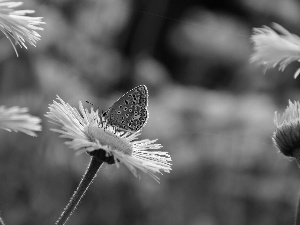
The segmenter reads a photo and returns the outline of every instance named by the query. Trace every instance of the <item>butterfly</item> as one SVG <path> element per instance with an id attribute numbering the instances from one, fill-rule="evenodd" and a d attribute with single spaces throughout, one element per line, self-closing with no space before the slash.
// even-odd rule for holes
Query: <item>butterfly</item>
<path id="1" fill-rule="evenodd" d="M 146 85 L 140 85 L 127 92 L 114 103 L 107 111 L 102 114 L 106 119 L 108 124 L 118 129 L 133 132 L 135 132 L 139 130 L 145 125 L 149 115 L 147 108 L 148 104 L 148 91 Z"/>

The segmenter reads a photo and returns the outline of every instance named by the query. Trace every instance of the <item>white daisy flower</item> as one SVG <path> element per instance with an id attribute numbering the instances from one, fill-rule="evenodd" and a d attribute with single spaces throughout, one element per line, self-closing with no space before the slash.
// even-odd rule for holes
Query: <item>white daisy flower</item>
<path id="1" fill-rule="evenodd" d="M 43 17 L 34 17 L 26 16 L 26 14 L 31 14 L 35 12 L 34 10 L 15 10 L 13 9 L 23 4 L 23 2 L 11 2 L 7 0 L 0 0 L 0 29 L 9 40 L 11 43 L 18 57 L 18 54 L 15 45 L 23 46 L 27 49 L 25 42 L 27 42 L 35 47 L 36 42 L 40 39 L 40 35 L 35 31 L 40 30 L 44 29 L 38 26 L 46 23 L 42 21 Z M 15 40 L 13 44 L 12 38 Z"/>
<path id="2" fill-rule="evenodd" d="M 273 23 L 274 31 L 269 27 L 265 26 L 262 28 L 254 28 L 253 30 L 254 34 L 251 36 L 251 40 L 254 44 L 254 52 L 250 60 L 252 62 L 257 62 L 257 63 L 265 66 L 266 70 L 272 67 L 279 65 L 279 70 L 283 71 L 291 62 L 300 60 L 300 38 L 296 35 L 291 33 L 281 26 L 279 24 Z M 296 79 L 300 72 L 300 68 L 293 74 Z"/>
<path id="3" fill-rule="evenodd" d="M 151 140 L 147 139 L 141 140 L 136 140 L 141 133 L 141 130 L 134 133 L 126 131 L 121 131 L 115 127 L 109 125 L 103 115 L 99 116 L 98 111 L 84 109 L 81 102 L 79 102 L 79 111 L 63 101 L 60 97 L 57 96 L 58 102 L 54 101 L 49 107 L 49 111 L 45 116 L 51 119 L 53 122 L 61 128 L 50 130 L 60 133 L 60 137 L 70 139 L 72 140 L 65 142 L 69 147 L 75 150 L 77 154 L 85 152 L 95 155 L 96 152 L 105 151 L 105 157 L 113 157 L 113 161 L 119 168 L 119 162 L 124 163 L 136 177 L 140 178 L 137 169 L 149 174 L 152 177 L 159 183 L 159 177 L 155 174 L 165 172 L 169 173 L 171 169 L 171 158 L 167 152 L 159 151 L 152 151 L 155 149 L 161 149 L 162 145 L 154 143 L 158 140 Z"/>
<path id="4" fill-rule="evenodd" d="M 35 132 L 36 131 L 41 131 L 41 126 L 39 123 L 41 122 L 40 118 L 27 114 L 28 110 L 27 108 L 21 108 L 17 106 L 11 107 L 12 108 L 7 108 L 4 106 L 0 106 L 0 128 L 9 131 L 13 131 L 17 132 L 19 131 L 27 134 L 31 136 L 37 136 Z"/>

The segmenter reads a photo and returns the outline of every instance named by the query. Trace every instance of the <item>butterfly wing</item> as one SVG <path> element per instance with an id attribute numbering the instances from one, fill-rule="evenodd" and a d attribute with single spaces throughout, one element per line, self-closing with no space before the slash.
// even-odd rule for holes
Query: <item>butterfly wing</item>
<path id="1" fill-rule="evenodd" d="M 107 118 L 108 124 L 114 126 L 118 128 L 135 132 L 141 129 L 145 125 L 148 118 L 148 112 L 147 108 L 148 104 L 148 91 L 146 85 L 139 85 L 126 93 L 113 104 L 103 115 Z"/>

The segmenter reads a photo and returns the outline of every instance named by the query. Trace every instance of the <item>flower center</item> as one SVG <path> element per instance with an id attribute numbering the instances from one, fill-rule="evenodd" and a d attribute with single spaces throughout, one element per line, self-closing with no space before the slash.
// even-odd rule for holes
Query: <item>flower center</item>
<path id="1" fill-rule="evenodd" d="M 132 147 L 130 143 L 127 139 L 120 137 L 107 130 L 105 130 L 96 126 L 89 126 L 88 129 L 88 133 L 91 139 L 98 140 L 102 146 L 103 145 L 107 146 L 112 150 L 114 150 L 119 151 L 127 155 L 131 155 L 132 153 Z"/>

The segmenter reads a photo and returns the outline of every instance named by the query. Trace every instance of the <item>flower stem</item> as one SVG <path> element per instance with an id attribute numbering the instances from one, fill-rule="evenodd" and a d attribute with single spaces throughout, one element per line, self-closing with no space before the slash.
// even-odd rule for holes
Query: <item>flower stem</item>
<path id="1" fill-rule="evenodd" d="M 90 163 L 77 188 L 66 207 L 64 209 L 61 215 L 55 224 L 58 225 L 62 225 L 66 223 L 66 222 L 75 210 L 81 199 L 92 182 L 94 178 L 95 178 L 98 171 L 103 162 L 99 160 L 96 157 L 92 156 L 91 159 Z"/>
<path id="2" fill-rule="evenodd" d="M 300 225 L 300 196 L 299 196 L 297 209 L 295 217 L 295 221 L 294 225 Z"/>
<path id="3" fill-rule="evenodd" d="M 295 221 L 294 225 L 300 225 L 300 194 L 299 197 L 298 202 L 297 209 L 295 217 Z M 293 151 L 293 155 L 295 159 L 296 159 L 299 166 L 300 166 L 300 149 L 296 149 Z"/>

